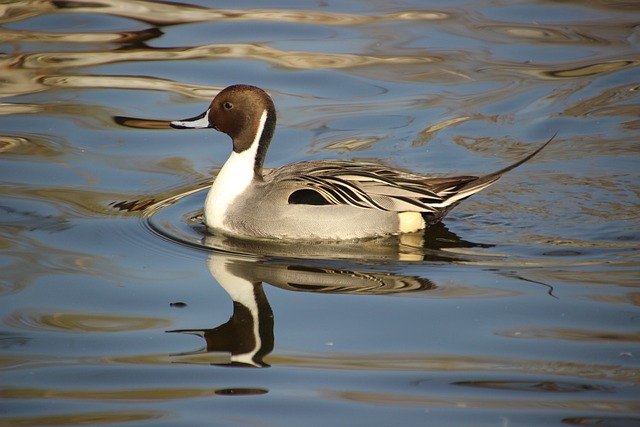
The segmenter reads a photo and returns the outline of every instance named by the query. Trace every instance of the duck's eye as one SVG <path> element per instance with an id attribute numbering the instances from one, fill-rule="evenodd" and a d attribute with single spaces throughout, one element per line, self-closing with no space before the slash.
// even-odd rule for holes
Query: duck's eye
<path id="1" fill-rule="evenodd" d="M 225 102 L 223 105 L 223 107 L 227 110 L 231 110 L 233 108 L 233 104 L 229 102 Z"/>

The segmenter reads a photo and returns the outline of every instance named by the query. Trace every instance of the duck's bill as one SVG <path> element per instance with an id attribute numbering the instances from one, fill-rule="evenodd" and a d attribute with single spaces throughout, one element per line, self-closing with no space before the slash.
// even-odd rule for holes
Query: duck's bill
<path id="1" fill-rule="evenodd" d="M 188 128 L 196 129 L 209 128 L 210 126 L 208 115 L 209 111 L 208 110 L 203 113 L 195 117 L 188 119 L 174 121 L 170 122 L 170 126 L 177 129 L 190 129 Z"/>

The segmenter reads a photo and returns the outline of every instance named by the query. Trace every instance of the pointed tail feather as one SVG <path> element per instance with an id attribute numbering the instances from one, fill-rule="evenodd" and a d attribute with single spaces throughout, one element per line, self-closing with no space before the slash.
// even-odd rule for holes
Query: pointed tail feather
<path id="1" fill-rule="evenodd" d="M 496 182 L 501 176 L 526 162 L 535 156 L 554 140 L 558 132 L 556 130 L 556 133 L 540 147 L 522 159 L 504 168 L 492 173 L 480 177 L 460 189 L 457 199 L 458 200 L 468 197 Z"/>

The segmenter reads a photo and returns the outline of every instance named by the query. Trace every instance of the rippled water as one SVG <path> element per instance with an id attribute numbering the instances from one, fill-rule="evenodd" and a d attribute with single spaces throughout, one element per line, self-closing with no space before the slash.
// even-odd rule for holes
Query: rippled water
<path id="1" fill-rule="evenodd" d="M 237 3 L 221 10 L 206 2 L 188 4 L 119 0 L 3 2 L 0 6 L 0 252 L 0 426 L 89 425 L 177 425 L 296 426 L 300 425 L 625 426 L 640 425 L 640 291 L 638 198 L 640 191 L 640 7 L 636 1 L 558 2 L 442 2 L 385 1 Z M 279 126 L 265 165 L 271 167 L 302 160 L 332 158 L 373 160 L 423 173 L 449 174 L 486 173 L 516 161 L 558 131 L 555 141 L 532 161 L 505 176 L 499 183 L 463 203 L 427 234 L 340 244 L 249 243 L 207 234 L 200 219 L 207 186 L 230 152 L 229 139 L 212 131 L 179 132 L 169 128 L 166 121 L 199 114 L 221 88 L 234 83 L 257 84 L 272 93 L 279 112 Z"/>

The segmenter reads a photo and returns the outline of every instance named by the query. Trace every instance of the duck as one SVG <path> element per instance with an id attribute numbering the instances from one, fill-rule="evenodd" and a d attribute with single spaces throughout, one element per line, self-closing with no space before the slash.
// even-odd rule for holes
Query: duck
<path id="1" fill-rule="evenodd" d="M 441 220 L 462 201 L 497 182 L 502 175 L 533 158 L 551 142 L 555 135 L 530 154 L 503 169 L 481 176 L 468 175 L 447 177 L 422 175 L 375 163 L 341 160 L 310 160 L 268 169 L 264 168 L 265 157 L 276 128 L 276 110 L 272 98 L 262 89 L 253 85 L 237 84 L 225 88 L 217 94 L 205 112 L 192 118 L 170 122 L 171 127 L 177 129 L 197 129 L 210 128 L 228 135 L 232 141 L 232 152 L 215 178 L 206 197 L 204 208 L 204 221 L 209 231 L 242 238 L 257 239 L 304 240 L 350 240 L 422 232 Z"/>

